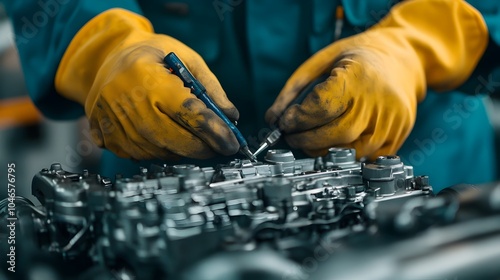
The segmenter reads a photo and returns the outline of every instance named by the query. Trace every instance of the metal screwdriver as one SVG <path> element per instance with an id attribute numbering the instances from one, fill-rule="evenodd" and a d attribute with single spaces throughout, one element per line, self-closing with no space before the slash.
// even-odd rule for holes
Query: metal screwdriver
<path id="1" fill-rule="evenodd" d="M 240 145 L 239 151 L 249 159 L 254 162 L 256 162 L 256 158 L 249 149 L 247 142 L 241 133 L 236 127 L 218 107 L 208 95 L 205 88 L 191 73 L 175 53 L 172 52 L 167 54 L 163 60 L 166 65 L 166 68 L 173 74 L 177 75 L 183 82 L 185 87 L 190 88 L 192 93 L 206 105 L 210 109 L 226 123 L 235 136 Z"/>
<path id="2" fill-rule="evenodd" d="M 273 129 L 270 133 L 268 133 L 257 149 L 253 155 L 255 157 L 268 148 L 274 145 L 278 142 L 281 137 L 282 133 L 279 128 L 279 124 L 280 116 L 273 125 L 278 128 Z M 324 82 L 329 76 L 331 72 L 326 72 L 326 73 L 317 78 L 311 82 L 305 87 L 301 91 L 297 96 L 287 107 L 283 112 L 287 109 L 293 105 L 297 104 L 301 104 L 308 94 L 312 91 L 314 87 L 320 83 Z"/>

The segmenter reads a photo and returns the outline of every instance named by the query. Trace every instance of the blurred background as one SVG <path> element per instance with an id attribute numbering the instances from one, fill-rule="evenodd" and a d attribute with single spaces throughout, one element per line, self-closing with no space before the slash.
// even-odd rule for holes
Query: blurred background
<path id="1" fill-rule="evenodd" d="M 34 202 L 39 203 L 31 194 L 31 181 L 34 175 L 43 168 L 48 168 L 52 162 L 60 162 L 65 169 L 72 171 L 80 171 L 85 168 L 93 172 L 97 171 L 100 154 L 100 149 L 92 144 L 87 132 L 87 121 L 83 118 L 79 120 L 63 122 L 59 121 L 52 121 L 43 117 L 37 110 L 29 98 L 25 85 L 16 49 L 14 43 L 12 29 L 2 5 L 0 3 L 0 165 L 0 200 L 7 196 L 7 164 L 13 161 L 16 165 L 16 194 L 30 198 Z"/>

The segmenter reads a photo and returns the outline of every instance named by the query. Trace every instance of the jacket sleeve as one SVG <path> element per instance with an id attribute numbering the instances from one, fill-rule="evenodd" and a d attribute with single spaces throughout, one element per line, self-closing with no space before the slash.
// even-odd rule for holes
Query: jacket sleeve
<path id="1" fill-rule="evenodd" d="M 27 87 L 31 98 L 44 115 L 53 119 L 72 119 L 82 116 L 84 112 L 82 106 L 66 99 L 56 93 L 54 79 L 59 63 L 66 49 L 73 37 L 83 25 L 95 16 L 108 9 L 118 7 L 126 9 L 140 14 L 140 9 L 135 0 L 81 0 L 77 1 L 69 0 L 2 0 L 13 24 L 15 39 Z"/>

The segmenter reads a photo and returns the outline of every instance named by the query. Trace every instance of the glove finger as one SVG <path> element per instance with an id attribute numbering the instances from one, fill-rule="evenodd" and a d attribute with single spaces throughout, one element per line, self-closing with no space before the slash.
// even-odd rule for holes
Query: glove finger
<path id="1" fill-rule="evenodd" d="M 107 102 L 113 104 L 122 102 L 123 111 L 131 113 L 136 112 L 130 121 L 134 126 L 136 130 L 148 135 L 150 141 L 165 133 L 174 132 L 177 136 L 167 143 L 174 143 L 177 147 L 181 142 L 197 144 L 193 146 L 181 145 L 183 148 L 172 147 L 172 144 L 162 143 L 168 145 L 168 149 L 183 156 L 208 158 L 213 155 L 194 139 L 192 134 L 196 135 L 218 153 L 229 155 L 236 153 L 240 147 L 234 135 L 224 122 L 213 112 L 209 109 L 186 88 L 180 78 L 170 73 L 163 67 L 158 68 L 158 64 L 153 63 L 159 55 L 149 57 L 145 56 L 138 59 L 134 68 L 138 74 L 147 69 L 148 75 L 141 79 L 141 84 L 134 88 L 136 94 L 130 94 L 130 89 L 123 89 L 127 93 L 117 100 L 108 100 Z M 180 126 L 165 127 L 165 123 L 153 116 L 166 115 L 192 133 L 180 133 Z M 150 102 L 146 107 L 140 102 Z M 123 76 L 123 80 L 129 76 Z M 152 124 L 147 126 L 143 124 Z"/>
<path id="2" fill-rule="evenodd" d="M 191 158 L 200 159 L 207 159 L 212 157 L 215 155 L 213 149 L 210 147 L 220 144 L 218 143 L 207 143 L 195 134 L 194 136 L 192 131 L 187 129 L 172 119 L 158 108 L 155 108 L 156 114 L 154 115 L 156 122 L 163 124 L 160 126 L 153 126 L 146 131 L 144 130 L 139 130 L 141 135 L 147 139 L 153 146 L 164 147 L 178 155 Z M 209 133 L 202 130 L 200 133 Z M 163 137 L 158 137 L 159 134 Z"/>
<path id="3" fill-rule="evenodd" d="M 166 149 L 153 144 L 143 137 L 140 142 L 134 142 L 133 149 L 139 153 L 137 154 L 143 155 L 147 155 L 147 157 L 134 157 L 134 153 L 131 153 L 133 159 L 140 160 L 162 159 L 165 160 L 173 160 L 180 159 L 180 156 Z M 213 156 L 213 151 L 212 154 Z"/>
<path id="4" fill-rule="evenodd" d="M 187 65 L 191 72 L 200 82 L 206 89 L 207 93 L 210 97 L 215 103 L 224 113 L 230 120 L 235 121 L 239 119 L 239 112 L 232 102 L 228 98 L 220 83 L 216 77 L 209 68 L 202 58 L 197 55 L 195 57 L 200 59 L 188 60 Z"/>
<path id="5" fill-rule="evenodd" d="M 113 134 L 120 137 L 114 138 L 115 140 L 122 139 L 128 139 L 125 141 L 118 141 L 118 145 L 120 145 L 122 150 L 126 151 L 132 159 L 139 160 L 161 159 L 168 160 L 177 159 L 181 157 L 169 149 L 175 150 L 176 146 L 167 148 L 156 143 L 155 142 L 153 137 L 152 142 L 144 136 L 152 135 L 163 135 L 158 133 L 151 133 L 151 131 L 147 129 L 141 130 L 137 130 L 131 133 L 127 133 L 126 130 L 121 122 L 115 122 L 116 127 L 120 127 L 119 132 L 125 132 L 121 135 Z M 198 147 L 199 153 L 195 154 L 203 155 L 208 154 L 208 157 L 213 156 L 213 153 L 207 145 L 198 139 L 199 141 L 198 145 L 194 144 L 191 147 Z M 130 120 L 124 120 L 129 122 L 129 128 L 132 124 Z M 140 127 L 142 128 L 148 127 L 144 125 Z M 187 130 L 185 133 L 191 135 Z M 171 124 L 176 122 L 170 121 Z M 172 132 L 176 130 L 168 130 Z M 186 154 L 185 156 L 190 156 Z"/>
<path id="6" fill-rule="evenodd" d="M 152 106 L 136 106 L 138 101 L 127 95 L 123 95 L 120 99 L 104 102 L 99 102 L 99 106 L 95 109 L 98 117 L 101 121 L 103 134 L 108 136 L 106 145 L 113 147 L 113 152 L 118 153 L 123 153 L 120 150 L 126 151 L 133 159 L 149 159 L 153 158 L 170 159 L 180 156 L 196 158 L 209 158 L 214 154 L 210 147 L 203 141 L 159 111 L 157 108 L 151 109 Z M 141 150 L 147 150 L 147 153 L 142 153 Z M 140 145 L 141 149 L 137 148 Z"/>
<path id="7" fill-rule="evenodd" d="M 154 151 L 158 158 L 169 159 L 171 152 L 177 156 L 201 159 L 206 159 L 214 156 L 214 152 L 207 143 L 179 124 L 155 107 L 149 112 L 138 114 L 142 117 L 141 122 L 135 122 L 133 118 L 127 118 L 129 123 L 134 127 L 135 131 L 127 136 L 135 143 L 148 148 L 149 151 Z"/>
<path id="8" fill-rule="evenodd" d="M 181 57 L 186 65 L 194 76 L 198 79 L 207 90 L 207 93 L 211 98 L 226 115 L 230 119 L 234 121 L 239 118 L 239 112 L 235 107 L 228 99 L 218 80 L 208 67 L 201 57 L 196 53 L 178 41 L 175 41 L 172 47 L 184 49 L 180 53 L 186 53 L 186 49 L 189 53 Z M 167 77 L 170 73 L 165 67 L 163 60 L 166 54 L 162 50 L 152 47 L 144 47 L 137 51 L 132 51 L 129 55 L 128 61 L 134 64 L 126 68 L 130 69 L 133 67 L 139 75 L 144 76 L 140 80 L 141 84 L 139 86 L 150 91 L 157 91 L 158 85 L 163 83 L 164 79 L 168 79 Z M 175 76 L 180 82 L 181 86 L 184 86 L 180 78 Z M 125 64 L 125 62 L 120 63 Z"/>
<path id="9" fill-rule="evenodd" d="M 165 114 L 192 133 L 200 138 L 211 147 L 215 151 L 224 155 L 231 155 L 236 153 L 239 148 L 239 144 L 234 135 L 224 121 L 217 116 L 213 111 L 207 108 L 203 102 L 192 95 L 188 89 L 182 86 L 182 81 L 173 75 L 169 75 L 168 81 L 163 85 L 164 89 L 160 92 L 171 92 L 171 94 L 160 95 L 155 103 L 153 108 L 158 108 L 157 115 L 161 114 Z M 182 141 L 186 141 L 186 139 L 177 139 L 176 142 Z M 180 89 L 173 92 L 171 89 Z"/>
<path id="10" fill-rule="evenodd" d="M 327 149 L 331 147 L 344 145 L 355 141 L 361 134 L 363 130 L 357 129 L 351 129 L 352 119 L 348 116 L 344 116 L 321 127 L 302 132 L 284 135 L 287 142 L 291 147 L 306 150 L 310 150 Z"/>
<path id="11" fill-rule="evenodd" d="M 131 156 L 123 149 L 113 141 L 112 142 L 113 137 L 119 137 L 124 135 L 122 127 L 114 125 L 115 118 L 109 117 L 105 110 L 101 110 L 105 106 L 100 100 L 96 101 L 96 105 L 88 114 L 89 123 L 91 131 L 91 136 L 95 144 L 101 148 L 105 148 L 111 151 L 118 156 L 122 158 L 130 158 Z"/>
<path id="12" fill-rule="evenodd" d="M 165 149 L 162 149 L 153 145 L 135 133 L 131 134 L 137 136 L 132 137 L 127 133 L 125 128 L 119 119 L 101 115 L 97 122 L 102 136 L 103 134 L 103 145 L 118 156 L 124 158 L 129 158 L 137 160 L 146 160 L 158 158 L 161 159 L 171 159 L 177 157 L 177 156 Z"/>
<path id="13" fill-rule="evenodd" d="M 206 108 L 205 104 L 199 100 L 194 98 L 188 98 L 182 105 L 184 108 L 174 116 L 175 120 L 201 139 L 217 152 L 224 155 L 231 155 L 236 153 L 239 149 L 239 144 L 234 134 L 224 122 L 212 111 Z M 163 112 L 164 109 L 159 104 L 158 109 Z"/>
<path id="14" fill-rule="evenodd" d="M 324 82 L 315 86 L 313 90 L 304 100 L 301 105 L 294 105 L 286 110 L 280 120 L 279 125 L 282 130 L 286 133 L 291 133 L 309 130 L 329 123 L 348 111 L 353 104 L 352 98 L 350 94 L 350 88 L 355 81 L 356 83 L 355 75 L 351 68 L 359 64 L 350 58 L 345 57 L 336 63 L 334 68 L 332 69 L 330 77 Z"/>
<path id="15" fill-rule="evenodd" d="M 265 115 L 265 118 L 268 123 L 272 125 L 282 116 L 288 106 L 308 84 L 319 77 L 335 64 L 342 49 L 338 43 L 336 45 L 323 49 L 312 56 L 301 65 L 292 75 L 288 80 L 273 104 L 268 110 Z"/>
<path id="16" fill-rule="evenodd" d="M 99 89 L 101 102 L 109 105 L 105 110 L 116 113 L 127 129 L 132 131 L 125 131 L 136 143 L 140 143 L 142 139 L 137 139 L 140 135 L 151 142 L 157 139 L 161 142 L 161 146 L 182 156 L 207 158 L 213 155 L 207 144 L 214 150 L 225 155 L 233 154 L 238 151 L 239 145 L 235 137 L 224 122 L 211 111 L 186 88 L 180 78 L 170 73 L 159 62 L 163 55 L 159 52 L 147 52 L 141 51 L 131 51 L 126 61 L 121 63 L 131 62 L 126 73 L 119 70 L 105 86 Z M 170 118 L 164 119 L 157 117 L 165 114 Z M 124 92 L 117 98 L 115 92 Z M 136 53 L 145 54 L 137 57 Z M 131 77 L 136 83 L 131 83 Z M 173 125 L 174 121 L 180 125 Z"/>
<path id="17" fill-rule="evenodd" d="M 104 147 L 104 141 L 103 134 L 101 130 L 100 125 L 97 119 L 90 119 L 89 117 L 89 120 L 90 134 L 93 141 L 98 147 Z"/>
<path id="18" fill-rule="evenodd" d="M 130 144 L 121 148 L 126 149 L 127 149 L 127 151 L 130 155 L 131 159 L 136 160 L 149 160 L 167 158 L 164 152 L 158 153 L 160 154 L 153 152 L 154 149 L 150 149 L 150 145 L 147 145 L 147 142 L 142 142 L 138 143 L 134 142 L 129 139 L 128 143 Z"/>
<path id="19" fill-rule="evenodd" d="M 287 107 L 295 100 L 298 95 L 309 83 L 317 78 L 322 74 L 318 71 L 304 71 L 301 67 L 291 76 L 278 96 L 270 108 L 266 111 L 265 116 L 265 121 L 271 125 L 276 123 L 278 119 L 282 116 Z M 309 64 L 309 61 L 305 62 Z"/>
<path id="20" fill-rule="evenodd" d="M 91 126 L 92 129 L 99 130 L 102 137 L 102 146 L 109 150 L 119 157 L 124 158 L 132 158 L 132 156 L 128 153 L 128 149 L 124 149 L 123 146 L 131 146 L 131 144 L 126 136 L 122 126 L 116 124 L 112 122 L 108 116 L 104 116 L 104 118 L 100 112 L 98 114 L 102 116 L 94 117 Z M 120 141 L 115 141 L 115 139 L 120 139 Z"/>
<path id="21" fill-rule="evenodd" d="M 320 127 L 301 132 L 289 134 L 285 135 L 285 139 L 291 147 L 306 150 L 318 150 L 332 148 L 330 147 L 344 146 L 355 141 L 363 134 L 372 134 L 371 130 L 367 129 L 370 122 L 369 116 L 367 114 L 367 110 L 363 110 L 363 104 L 357 104 L 360 105 L 351 107 L 349 111 L 345 113 L 338 118 Z"/>
<path id="22" fill-rule="evenodd" d="M 224 90 L 218 80 L 209 68 L 201 56 L 196 52 L 181 42 L 171 37 L 162 35 L 158 35 L 166 38 L 170 42 L 169 51 L 174 50 L 179 56 L 179 57 L 189 69 L 195 78 L 199 80 L 201 84 L 205 87 L 209 96 L 226 115 L 230 120 L 235 121 L 239 119 L 239 113 L 235 106 L 229 101 Z M 159 62 L 163 65 L 163 58 L 168 53 L 164 53 Z"/>
<path id="23" fill-rule="evenodd" d="M 398 125 L 397 121 L 401 121 L 401 123 L 406 123 L 405 116 L 399 116 L 399 118 L 392 121 L 381 122 L 385 127 L 389 127 L 393 129 L 385 130 L 385 135 L 383 135 L 386 139 L 382 146 L 376 151 L 368 157 L 372 160 L 376 159 L 376 157 L 384 155 L 395 155 L 402 145 L 407 138 L 410 132 L 412 127 L 408 127 L 403 125 Z"/>

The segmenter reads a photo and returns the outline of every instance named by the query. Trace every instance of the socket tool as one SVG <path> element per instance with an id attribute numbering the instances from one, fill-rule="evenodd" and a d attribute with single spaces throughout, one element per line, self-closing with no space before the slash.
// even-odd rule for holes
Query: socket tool
<path id="1" fill-rule="evenodd" d="M 185 87 L 190 88 L 192 93 L 219 117 L 226 123 L 235 136 L 240 145 L 240 152 L 253 162 L 256 162 L 256 158 L 249 149 L 247 142 L 241 133 L 236 127 L 212 100 L 208 95 L 205 88 L 192 74 L 175 53 L 171 52 L 165 56 L 163 60 L 168 70 L 180 78 L 183 82 Z"/>
<path id="2" fill-rule="evenodd" d="M 273 125 L 276 128 L 266 135 L 266 136 L 257 149 L 253 155 L 255 157 L 268 148 L 276 144 L 282 136 L 282 132 L 279 128 L 279 124 L 280 116 Z M 290 107 L 296 104 L 301 104 L 308 94 L 312 91 L 314 87 L 320 83 L 324 82 L 330 75 L 329 71 L 323 74 L 311 82 L 305 87 L 301 91 L 297 96 L 287 107 L 283 112 L 284 112 Z"/>

